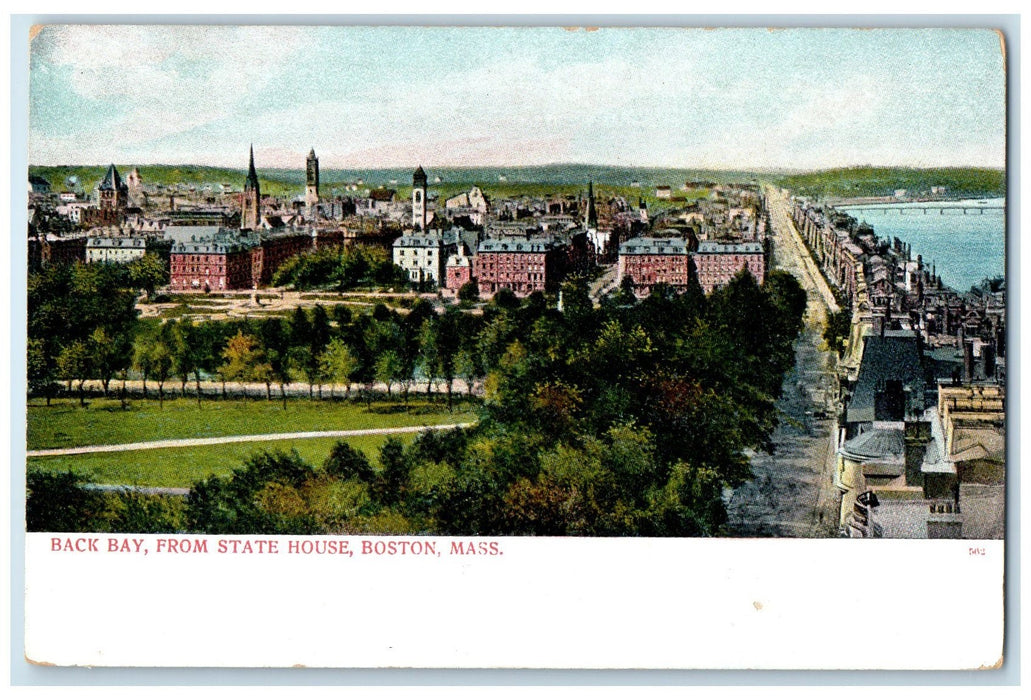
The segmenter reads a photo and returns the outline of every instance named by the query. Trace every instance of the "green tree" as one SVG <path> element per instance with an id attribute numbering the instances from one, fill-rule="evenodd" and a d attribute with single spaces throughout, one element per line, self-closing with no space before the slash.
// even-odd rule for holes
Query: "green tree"
<path id="1" fill-rule="evenodd" d="M 116 373 L 126 366 L 128 358 L 122 343 L 114 341 L 104 328 L 96 328 L 89 338 L 88 349 L 92 357 L 91 364 L 97 377 L 101 380 L 104 396 L 108 395 L 110 381 Z"/>
<path id="2" fill-rule="evenodd" d="M 324 470 L 329 474 L 340 479 L 356 479 L 368 485 L 374 481 L 376 474 L 365 454 L 343 441 L 339 441 L 333 447 L 323 466 Z"/>
<path id="3" fill-rule="evenodd" d="M 172 373 L 180 379 L 182 396 L 186 396 L 186 385 L 192 376 L 195 382 L 195 390 L 198 406 L 200 406 L 202 394 L 200 386 L 200 375 L 202 368 L 206 346 L 192 322 L 183 320 L 169 325 L 169 348 L 172 352 L 173 364 Z"/>
<path id="4" fill-rule="evenodd" d="M 84 341 L 74 341 L 62 350 L 57 359 L 58 370 L 62 378 L 66 380 L 70 387 L 73 382 L 77 383 L 79 401 L 81 406 L 85 405 L 85 396 L 84 387 L 85 381 L 93 375 L 93 355 Z"/>
<path id="5" fill-rule="evenodd" d="M 314 470 L 296 452 L 264 451 L 250 456 L 241 468 L 234 469 L 229 478 L 211 477 L 194 484 L 186 500 L 185 518 L 189 530 L 213 534 L 311 534 L 316 532 L 316 521 L 306 506 L 301 494 L 316 476 Z"/>
<path id="6" fill-rule="evenodd" d="M 132 366 L 139 372 L 142 378 L 142 389 L 144 399 L 147 399 L 147 380 L 152 371 L 152 357 L 155 341 L 153 337 L 141 334 L 136 337 L 133 344 Z"/>
<path id="7" fill-rule="evenodd" d="M 55 390 L 56 366 L 56 359 L 48 356 L 45 343 L 40 339 L 29 339 L 27 343 L 27 375 L 28 389 L 31 394 L 42 394 L 45 398 L 47 407 L 51 405 L 51 400 Z"/>
<path id="8" fill-rule="evenodd" d="M 436 374 L 444 379 L 446 385 L 448 408 L 451 411 L 452 403 L 452 391 L 454 379 L 456 375 L 456 359 L 461 343 L 460 321 L 462 313 L 452 308 L 447 311 L 434 321 L 435 331 L 432 339 L 435 345 L 435 354 Z"/>
<path id="9" fill-rule="evenodd" d="M 218 369 L 225 379 L 231 382 L 245 383 L 250 382 L 263 382 L 266 386 L 267 399 L 271 402 L 271 391 L 270 384 L 272 375 L 271 368 L 267 362 L 263 351 L 256 338 L 239 331 L 228 342 L 222 354 L 226 362 Z"/>
<path id="10" fill-rule="evenodd" d="M 265 358 L 272 379 L 279 384 L 284 411 L 287 409 L 287 403 L 286 384 L 290 382 L 291 360 L 289 332 L 280 318 L 273 317 L 264 321 L 260 328 L 261 343 L 264 350 Z"/>
<path id="11" fill-rule="evenodd" d="M 26 474 L 26 529 L 30 532 L 96 532 L 105 530 L 104 500 L 100 492 L 86 489 L 83 476 L 72 472 L 50 473 L 30 469 Z"/>
<path id="12" fill-rule="evenodd" d="M 378 381 L 386 384 L 388 398 L 391 396 L 392 388 L 394 382 L 399 380 L 404 374 L 404 365 L 398 352 L 389 349 L 384 351 L 377 357 L 375 368 L 375 376 Z"/>
<path id="13" fill-rule="evenodd" d="M 142 257 L 132 261 L 127 266 L 127 271 L 130 284 L 137 289 L 144 289 L 148 300 L 153 299 L 155 288 L 169 284 L 170 272 L 168 265 L 155 254 L 148 253 Z"/>
<path id="14" fill-rule="evenodd" d="M 477 281 L 475 279 L 471 279 L 462 285 L 457 292 L 457 297 L 460 301 L 471 302 L 479 301 L 479 289 Z"/>
<path id="15" fill-rule="evenodd" d="M 403 443 L 395 437 L 389 437 L 384 443 L 380 451 L 381 470 L 373 486 L 372 492 L 377 501 L 385 505 L 390 505 L 400 502 L 404 497 L 404 492 L 410 470 L 410 466 L 406 457 Z"/>
<path id="16" fill-rule="evenodd" d="M 163 339 L 159 339 L 152 344 L 149 361 L 152 375 L 158 384 L 159 402 L 159 407 L 163 409 L 163 401 L 164 397 L 163 388 L 165 383 L 172 374 L 173 366 L 173 355 L 169 346 Z"/>
<path id="17" fill-rule="evenodd" d="M 360 361 L 343 339 L 335 338 L 329 342 L 326 349 L 320 357 L 321 374 L 332 384 L 343 383 L 346 387 L 346 396 L 350 396 L 351 386 L 357 376 L 360 366 Z"/>

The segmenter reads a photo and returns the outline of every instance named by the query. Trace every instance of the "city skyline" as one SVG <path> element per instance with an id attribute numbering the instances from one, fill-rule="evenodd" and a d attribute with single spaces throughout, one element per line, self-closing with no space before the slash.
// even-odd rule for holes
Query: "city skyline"
<path id="1" fill-rule="evenodd" d="M 570 163 L 639 167 L 738 169 L 812 169 L 866 164 L 920 167 L 973 166 L 1002 168 L 1005 164 L 1005 78 L 1001 37 L 992 30 L 946 29 L 674 29 L 606 28 L 596 31 L 549 28 L 48 25 L 39 29 L 31 42 L 28 161 L 40 165 L 122 162 L 240 166 L 240 154 L 252 142 L 261 168 L 297 168 L 298 156 L 314 146 L 324 168 L 392 168 L 419 162 L 439 167 L 518 166 Z"/>

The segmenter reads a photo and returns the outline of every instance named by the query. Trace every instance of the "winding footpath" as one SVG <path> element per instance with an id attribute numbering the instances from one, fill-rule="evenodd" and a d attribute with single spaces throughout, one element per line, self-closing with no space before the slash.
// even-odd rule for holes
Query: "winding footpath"
<path id="1" fill-rule="evenodd" d="M 220 444 L 335 437 L 348 437 L 421 432 L 425 430 L 445 430 L 471 427 L 474 423 L 450 423 L 450 424 L 346 430 L 240 435 L 200 438 L 174 439 L 131 443 L 81 446 L 27 451 L 26 457 L 40 457 L 110 452 L 117 452 L 212 445 Z"/>

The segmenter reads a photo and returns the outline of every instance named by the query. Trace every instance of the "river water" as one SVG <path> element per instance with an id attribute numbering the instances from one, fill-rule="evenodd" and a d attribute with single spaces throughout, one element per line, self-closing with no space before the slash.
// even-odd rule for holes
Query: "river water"
<path id="1" fill-rule="evenodd" d="M 970 210 L 965 214 L 961 210 L 947 209 L 942 213 L 935 207 L 937 203 L 912 203 L 895 206 L 887 211 L 873 211 L 868 209 L 843 207 L 842 210 L 872 226 L 879 237 L 889 241 L 896 237 L 911 245 L 914 259 L 919 253 L 928 267 L 933 263 L 943 283 L 959 291 L 965 291 L 985 278 L 1005 275 L 1006 242 L 1004 209 L 990 209 L 980 213 Z M 947 207 L 985 205 L 997 207 L 1004 206 L 1005 199 L 988 199 L 939 203 Z"/>

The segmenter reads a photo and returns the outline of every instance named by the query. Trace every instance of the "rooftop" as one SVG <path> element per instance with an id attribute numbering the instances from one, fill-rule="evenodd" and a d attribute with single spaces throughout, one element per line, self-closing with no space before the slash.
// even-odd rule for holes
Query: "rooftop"
<path id="1" fill-rule="evenodd" d="M 763 254 L 763 248 L 761 244 L 756 242 L 726 243 L 708 240 L 699 242 L 697 253 L 702 254 L 729 254 L 738 253 Z"/>
<path id="2" fill-rule="evenodd" d="M 638 237 L 626 241 L 620 245 L 619 255 L 687 255 L 689 251 L 689 245 L 687 239 L 677 238 L 664 238 Z"/>

